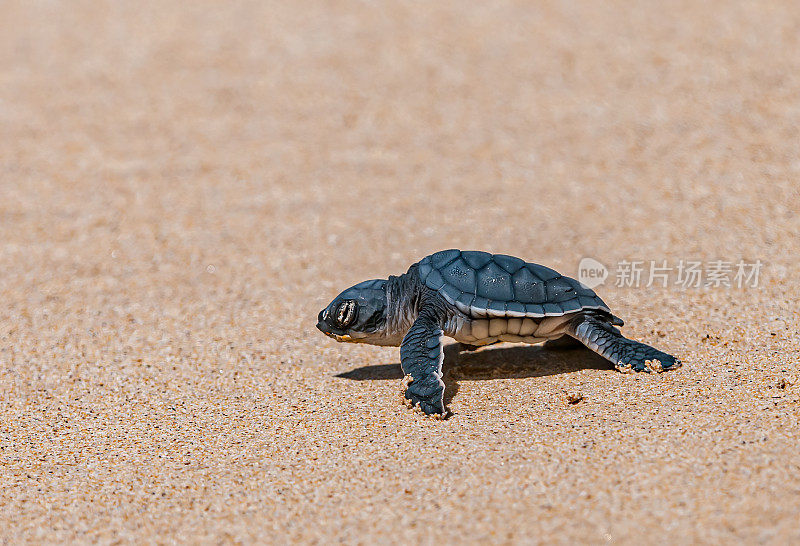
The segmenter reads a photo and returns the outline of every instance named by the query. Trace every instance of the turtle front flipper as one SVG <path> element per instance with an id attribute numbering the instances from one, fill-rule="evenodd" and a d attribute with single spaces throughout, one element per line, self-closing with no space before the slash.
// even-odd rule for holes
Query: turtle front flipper
<path id="1" fill-rule="evenodd" d="M 659 372 L 674 369 L 681 366 L 681 362 L 673 356 L 642 343 L 625 338 L 612 324 L 603 318 L 587 313 L 578 316 L 569 323 L 567 333 L 614 364 L 617 370 L 624 372 Z"/>
<path id="2" fill-rule="evenodd" d="M 404 338 L 400 347 L 401 366 L 405 375 L 411 377 L 405 392 L 405 397 L 413 405 L 418 405 L 426 415 L 444 415 L 446 412 L 443 399 L 445 385 L 442 379 L 443 350 L 441 340 L 443 333 L 438 319 L 435 313 L 423 308 Z"/>

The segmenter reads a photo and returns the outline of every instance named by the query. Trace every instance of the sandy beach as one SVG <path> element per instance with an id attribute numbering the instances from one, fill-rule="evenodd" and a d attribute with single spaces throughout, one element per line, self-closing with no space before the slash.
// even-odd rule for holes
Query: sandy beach
<path id="1" fill-rule="evenodd" d="M 800 544 L 800 317 L 798 310 L 800 207 L 800 11 L 795 2 L 491 2 L 215 2 L 11 1 L 0 5 L 0 543 L 600 544 Z M 444 367 L 450 419 L 434 421 L 403 407 L 398 349 L 336 343 L 314 329 L 318 311 L 343 289 L 361 280 L 398 275 L 427 254 L 450 247 L 516 255 L 575 277 L 584 257 L 605 265 L 609 278 L 595 290 L 626 323 L 623 333 L 681 357 L 683 368 L 664 374 L 623 374 L 589 351 L 502 344 L 466 354 L 449 347 Z M 699 264 L 699 286 L 685 276 L 689 263 Z M 627 275 L 631 264 L 641 267 L 641 278 Z"/>

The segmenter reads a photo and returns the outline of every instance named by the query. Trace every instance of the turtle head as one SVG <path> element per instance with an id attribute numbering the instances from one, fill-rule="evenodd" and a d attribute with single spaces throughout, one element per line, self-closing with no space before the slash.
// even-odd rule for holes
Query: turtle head
<path id="1" fill-rule="evenodd" d="M 387 322 L 386 311 L 387 307 L 386 280 L 368 280 L 355 285 L 342 292 L 324 309 L 319 313 L 317 327 L 324 334 L 341 342 L 356 342 L 383 345 Z"/>

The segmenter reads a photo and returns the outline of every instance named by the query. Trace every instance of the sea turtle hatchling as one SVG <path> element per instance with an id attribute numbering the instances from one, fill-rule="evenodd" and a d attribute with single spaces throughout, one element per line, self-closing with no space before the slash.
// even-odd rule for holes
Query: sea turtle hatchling
<path id="1" fill-rule="evenodd" d="M 502 341 L 534 344 L 569 336 L 612 362 L 618 370 L 625 372 L 658 372 L 678 368 L 682 363 L 674 357 L 642 343 L 625 338 L 616 327 L 624 324 L 591 289 L 549 268 L 507 255 L 453 249 L 437 252 L 412 265 L 405 274 L 384 279 L 363 281 L 344 291 L 319 313 L 317 328 L 338 341 L 400 347 L 401 366 L 408 382 L 404 397 L 427 414 L 445 414 L 442 369 L 443 354 L 442 337 L 447 336 L 469 346 L 482 346 Z"/>

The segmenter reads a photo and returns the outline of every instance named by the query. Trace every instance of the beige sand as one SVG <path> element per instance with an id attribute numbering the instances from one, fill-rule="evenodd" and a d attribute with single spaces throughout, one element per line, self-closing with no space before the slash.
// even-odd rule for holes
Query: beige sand
<path id="1" fill-rule="evenodd" d="M 753 2 L 599 3 L 257 2 L 4 2 L 0 8 L 0 404 L 0 542 L 283 542 L 357 543 L 614 542 L 797 543 L 800 539 L 800 389 L 798 287 L 800 240 L 800 13 L 795 2 Z M 398 350 L 335 343 L 314 330 L 316 312 L 341 289 L 360 280 L 398 273 L 430 251 L 451 247 L 508 252 L 576 275 L 579 258 L 590 256 L 610 265 L 622 260 L 762 260 L 765 264 L 759 289 L 623 288 L 610 280 L 597 291 L 627 323 L 626 333 L 683 357 L 685 368 L 662 376 L 622 375 L 586 351 L 555 352 L 505 344 L 449 363 L 450 420 L 428 421 L 399 404 Z"/>

